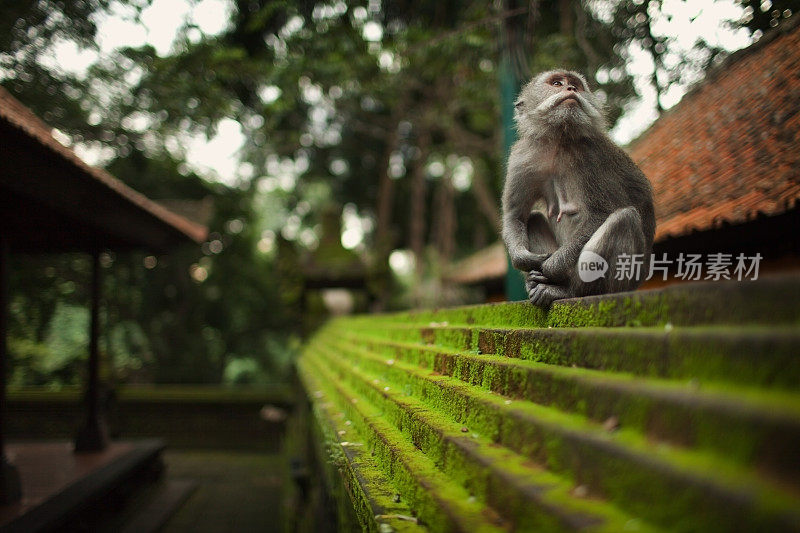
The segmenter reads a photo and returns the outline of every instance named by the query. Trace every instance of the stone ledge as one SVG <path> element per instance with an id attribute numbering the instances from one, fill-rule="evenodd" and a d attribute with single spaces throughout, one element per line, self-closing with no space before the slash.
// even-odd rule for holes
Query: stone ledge
<path id="1" fill-rule="evenodd" d="M 800 440 L 800 276 L 787 276 L 754 282 L 683 285 L 662 289 L 557 302 L 547 314 L 523 302 L 343 318 L 330 321 L 306 346 L 298 367 L 315 406 L 318 425 L 330 427 L 364 458 L 368 451 L 370 476 L 348 475 L 351 480 L 372 479 L 371 492 L 396 493 L 418 526 L 434 531 L 500 529 L 548 531 L 695 530 L 737 531 L 741 529 L 800 530 L 800 470 L 795 459 Z M 353 456 L 341 454 L 345 472 L 366 468 Z M 370 519 L 362 508 L 359 512 L 369 529 L 396 527 Z"/>

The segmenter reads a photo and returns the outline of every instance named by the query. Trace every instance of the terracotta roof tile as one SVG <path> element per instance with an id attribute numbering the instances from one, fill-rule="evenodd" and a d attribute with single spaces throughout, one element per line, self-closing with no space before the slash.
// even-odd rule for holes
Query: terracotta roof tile
<path id="1" fill-rule="evenodd" d="M 729 224 L 746 222 L 758 214 L 775 215 L 794 207 L 800 197 L 800 51 L 800 24 L 795 22 L 786 25 L 749 48 L 733 55 L 725 64 L 711 72 L 702 84 L 685 96 L 677 106 L 665 114 L 631 146 L 631 155 L 653 184 L 655 196 L 658 240 Z"/>

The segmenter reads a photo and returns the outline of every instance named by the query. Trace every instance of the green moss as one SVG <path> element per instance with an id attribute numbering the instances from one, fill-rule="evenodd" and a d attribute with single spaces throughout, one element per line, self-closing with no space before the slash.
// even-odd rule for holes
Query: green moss
<path id="1" fill-rule="evenodd" d="M 791 434 L 800 422 L 800 398 L 794 395 L 717 386 L 705 384 L 701 391 L 694 383 L 636 379 L 631 375 L 572 368 L 561 368 L 554 365 L 458 352 L 412 344 L 391 342 L 357 335 L 340 336 L 343 349 L 350 343 L 362 346 L 388 361 L 403 361 L 422 369 L 428 369 L 512 398 L 525 399 L 584 415 L 600 423 L 614 416 L 625 427 L 634 428 L 652 438 L 703 449 L 716 450 L 727 455 L 729 459 L 744 463 L 759 462 L 766 468 L 784 470 L 792 461 L 793 453 L 774 447 L 773 434 Z"/>
<path id="2" fill-rule="evenodd" d="M 303 379 L 312 391 L 328 391 L 323 394 L 331 406 L 341 410 L 332 417 L 345 421 L 346 429 L 341 438 L 357 437 L 364 443 L 381 470 L 380 475 L 392 480 L 402 500 L 408 501 L 413 514 L 421 519 L 426 527 L 433 531 L 450 531 L 456 529 L 478 531 L 498 531 L 498 524 L 491 523 L 494 519 L 461 488 L 453 484 L 435 468 L 419 449 L 402 439 L 398 431 L 382 419 L 381 413 L 342 384 L 327 385 L 313 376 L 327 373 L 324 367 L 312 365 L 313 358 L 305 358 L 300 367 Z"/>
<path id="3" fill-rule="evenodd" d="M 350 416 L 372 451 L 377 471 L 409 494 L 416 514 L 431 517 L 433 527 L 446 529 L 462 522 L 442 509 L 456 509 L 448 497 L 472 495 L 492 526 L 539 530 L 564 528 L 567 516 L 599 517 L 621 529 L 630 524 L 617 509 L 675 531 L 740 529 L 773 530 L 798 528 L 800 503 L 796 495 L 800 470 L 794 457 L 800 437 L 800 331 L 799 284 L 704 284 L 554 303 L 548 314 L 524 302 L 346 318 L 334 321 L 309 343 L 303 359 L 332 392 L 345 416 Z M 426 477 L 438 471 L 445 500 Z"/>
<path id="4" fill-rule="evenodd" d="M 769 499 L 779 501 L 782 497 L 753 477 L 725 462 L 703 454 L 663 448 L 655 457 L 651 446 L 634 432 L 624 429 L 615 434 L 614 454 L 604 450 L 610 443 L 607 436 L 598 433 L 579 418 L 566 416 L 559 411 L 517 401 L 511 406 L 504 405 L 505 400 L 491 393 L 483 392 L 444 376 L 424 375 L 410 367 L 396 361 L 389 366 L 382 357 L 371 356 L 359 349 L 337 345 L 335 355 L 329 354 L 326 359 L 328 365 L 334 365 L 336 359 L 345 356 L 353 373 L 365 370 L 379 378 L 379 385 L 406 392 L 436 410 L 442 412 L 472 432 L 545 464 L 551 469 L 567 473 L 578 483 L 583 483 L 621 503 L 634 506 L 637 513 L 669 523 L 671 513 L 660 514 L 660 509 L 648 511 L 653 505 L 653 501 L 638 502 L 639 494 L 634 488 L 638 483 L 647 484 L 651 493 L 659 486 L 665 496 L 671 491 L 680 490 L 692 492 L 691 505 L 705 507 L 705 515 L 714 523 L 722 518 L 716 514 L 730 517 L 728 498 L 739 498 L 736 492 L 758 486 L 760 493 L 770 494 Z M 772 519 L 761 512 L 759 503 L 753 502 L 747 510 L 751 518 L 735 515 L 734 521 L 750 520 L 753 524 Z M 693 488 L 695 483 L 702 485 L 708 483 L 716 478 L 718 493 Z M 635 482 L 623 482 L 615 477 L 628 477 L 627 470 L 635 470 Z M 656 456 L 666 463 L 657 467 L 652 462 Z M 687 504 L 686 513 L 692 507 Z"/>
<path id="5" fill-rule="evenodd" d="M 557 302 L 551 307 L 547 316 L 547 326 L 552 327 L 591 327 L 603 325 L 603 316 L 607 315 L 616 308 L 616 302 L 612 301 L 603 301 L 599 303 L 587 306 L 579 305 L 567 305 Z"/>
<path id="6" fill-rule="evenodd" d="M 569 495 L 571 484 L 531 464 L 524 458 L 505 449 L 491 445 L 491 441 L 462 431 L 461 426 L 448 417 L 427 408 L 419 401 L 396 392 L 382 390 L 383 383 L 373 383 L 371 377 L 326 357 L 316 368 L 327 374 L 326 368 L 335 372 L 327 378 L 338 383 L 343 380 L 354 387 L 360 402 L 365 400 L 379 409 L 383 417 L 402 431 L 406 438 L 433 460 L 448 477 L 461 484 L 473 495 L 510 519 L 515 528 L 526 530 L 533 528 L 538 531 L 562 530 L 571 523 L 594 524 L 593 531 L 619 531 L 629 519 L 608 505 L 598 501 L 577 499 Z M 536 486 L 537 497 L 532 500 L 526 487 Z"/>
<path id="7" fill-rule="evenodd" d="M 800 339 L 800 332 L 793 328 L 734 327 L 658 328 L 574 328 L 508 329 L 440 326 L 436 328 L 425 328 L 424 340 L 420 341 L 419 328 L 386 326 L 378 329 L 348 329 L 347 333 L 395 342 L 417 343 L 454 350 L 499 355 L 564 366 L 576 366 L 602 370 L 628 372 L 639 375 L 688 380 L 697 380 L 777 387 L 794 390 L 800 382 L 800 361 L 795 357 Z"/>

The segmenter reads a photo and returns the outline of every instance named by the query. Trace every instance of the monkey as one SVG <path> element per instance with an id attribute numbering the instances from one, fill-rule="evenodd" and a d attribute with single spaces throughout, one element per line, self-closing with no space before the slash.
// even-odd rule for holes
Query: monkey
<path id="1" fill-rule="evenodd" d="M 655 230 L 654 206 L 650 182 L 627 154 L 608 137 L 603 107 L 581 74 L 565 70 L 553 70 L 539 74 L 523 87 L 515 104 L 515 118 L 519 138 L 510 150 L 502 199 L 502 236 L 508 251 L 512 266 L 525 274 L 525 286 L 530 302 L 545 309 L 555 300 L 636 289 L 648 270 Z M 602 270 L 603 260 L 608 267 L 598 278 L 579 270 L 588 265 Z M 623 276 L 617 276 L 617 266 L 627 259 L 629 271 Z M 638 261 L 640 269 L 629 268 Z"/>

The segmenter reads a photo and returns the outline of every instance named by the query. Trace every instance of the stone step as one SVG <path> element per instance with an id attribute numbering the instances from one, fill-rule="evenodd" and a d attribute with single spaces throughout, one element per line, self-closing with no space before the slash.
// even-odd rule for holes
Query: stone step
<path id="1" fill-rule="evenodd" d="M 723 382 L 796 391 L 800 386 L 800 327 L 734 326 L 619 328 L 493 328 L 435 323 L 423 326 L 406 324 L 391 325 L 387 324 L 369 325 L 357 321 L 339 329 L 392 341 L 416 343 L 478 354 L 490 354 L 550 364 L 697 382 Z"/>
<path id="2" fill-rule="evenodd" d="M 800 394 L 783 391 L 771 391 L 692 381 L 680 381 L 635 377 L 631 375 L 559 366 L 492 355 L 477 355 L 418 344 L 389 341 L 356 333 L 339 331 L 332 333 L 329 347 L 344 350 L 356 345 L 373 353 L 388 365 L 399 361 L 423 370 L 453 377 L 512 399 L 521 399 L 579 414 L 600 423 L 611 423 L 636 430 L 651 439 L 723 454 L 729 460 L 753 466 L 800 489 L 800 465 L 797 459 L 796 443 L 800 442 Z"/>
<path id="3" fill-rule="evenodd" d="M 755 324 L 770 325 L 783 324 L 800 326 L 800 275 L 790 274 L 763 277 L 756 281 L 714 281 L 678 284 L 659 289 L 646 290 L 557 301 L 547 313 L 526 302 L 503 303 L 406 312 L 364 317 L 360 319 L 376 326 L 379 322 L 392 323 L 402 322 L 418 324 L 447 322 L 452 325 L 477 325 L 491 327 L 618 327 L 663 326 L 669 324 L 676 326 L 694 326 L 706 324 Z"/>
<path id="4" fill-rule="evenodd" d="M 610 327 L 627 326 L 654 326 L 670 324 L 674 326 L 695 326 L 705 324 L 760 324 L 765 325 L 788 324 L 800 327 L 800 274 L 766 276 L 756 281 L 712 281 L 671 285 L 664 288 L 563 300 L 554 305 L 548 316 L 548 325 L 555 327 L 598 326 Z"/>
<path id="5" fill-rule="evenodd" d="M 354 468 L 363 479 L 361 489 L 369 493 L 372 479 L 378 478 L 385 494 L 388 483 L 398 495 L 398 503 L 408 502 L 410 522 L 433 531 L 501 531 L 505 529 L 502 519 L 486 506 L 475 501 L 465 489 L 443 475 L 423 452 L 404 439 L 401 432 L 385 420 L 379 410 L 368 402 L 360 400 L 359 396 L 342 383 L 328 378 L 330 372 L 311 357 L 305 357 L 299 364 L 298 368 L 302 380 L 314 399 L 314 410 L 321 414 L 323 422 L 330 426 L 347 428 L 336 430 L 341 441 L 329 443 L 333 454 L 364 446 L 374 460 L 371 464 L 355 464 Z M 385 516 L 368 517 L 361 509 L 361 519 L 366 525 L 365 530 L 377 530 L 384 524 L 392 527 Z M 373 505 L 366 505 L 369 511 Z"/>
<path id="6" fill-rule="evenodd" d="M 432 530 L 644 530 L 656 528 L 672 531 L 800 531 L 800 337 L 800 275 L 764 278 L 756 282 L 684 284 L 656 290 L 559 301 L 547 313 L 525 302 L 342 318 L 329 322 L 307 344 L 299 363 L 307 388 L 321 391 L 314 403 L 318 419 L 351 441 L 335 443 L 343 450 L 353 445 L 362 455 L 341 454 L 345 472 L 358 470 L 359 464 L 371 464 L 372 476 L 349 476 L 374 491 L 399 490 L 404 510 L 421 520 L 414 527 Z M 368 529 L 378 529 L 375 519 L 361 524 Z"/>
<path id="7" fill-rule="evenodd" d="M 590 493 L 607 499 L 628 512 L 654 524 L 677 530 L 686 529 L 689 523 L 697 530 L 734 530 L 741 529 L 800 530 L 800 515 L 795 494 L 779 487 L 753 470 L 744 468 L 715 455 L 662 444 L 656 446 L 637 432 L 625 427 L 613 432 L 581 416 L 524 401 L 515 401 L 452 378 L 397 361 L 387 366 L 385 358 L 360 347 L 337 344 L 329 334 L 317 336 L 306 353 L 320 359 L 317 370 L 327 367 L 340 370 L 333 380 L 346 381 L 352 387 L 379 386 L 387 392 L 394 390 L 406 397 L 419 399 L 427 408 L 504 448 L 527 458 L 572 481 L 576 486 L 585 485 Z M 462 467 L 463 472 L 472 472 L 476 468 Z"/>
<path id="8" fill-rule="evenodd" d="M 617 532 L 635 526 L 636 532 L 653 530 L 640 521 L 624 515 L 607 503 L 588 497 L 585 487 L 576 489 L 571 483 L 537 466 L 512 451 L 494 445 L 484 438 L 463 432 L 460 425 L 431 410 L 415 399 L 374 384 L 368 376 L 331 361 L 330 356 L 318 352 L 305 358 L 303 364 L 309 364 L 304 375 L 311 373 L 318 379 L 334 384 L 326 396 L 335 395 L 347 406 L 356 406 L 346 412 L 346 417 L 359 416 L 358 407 L 368 405 L 379 410 L 381 418 L 390 421 L 402 436 L 389 444 L 400 449 L 411 445 L 431 461 L 448 478 L 459 482 L 467 492 L 467 501 L 486 505 L 483 515 L 493 517 L 491 526 L 522 531 L 576 531 L 583 530 Z M 411 488 L 400 489 L 399 500 L 411 494 L 413 509 L 417 509 L 416 500 L 431 487 L 418 484 Z M 440 529 L 430 522 L 444 513 L 434 508 L 426 517 L 424 504 L 420 513 L 423 524 L 434 530 Z M 455 524 L 460 530 L 475 531 L 476 523 L 469 521 Z M 385 443 L 392 432 L 384 432 L 373 436 Z M 350 426 L 343 433 L 342 438 L 352 438 L 355 434 Z M 346 449 L 363 443 L 346 441 Z M 351 427 L 356 423 L 348 419 Z"/>
<path id="9" fill-rule="evenodd" d="M 388 455 L 377 456 L 376 449 L 387 451 L 387 437 L 370 433 L 370 427 L 364 420 L 342 410 L 352 404 L 353 397 L 346 397 L 332 386 L 332 382 L 319 379 L 321 375 L 312 359 L 305 359 L 298 364 L 299 375 L 310 396 L 314 415 L 311 428 L 315 441 L 315 445 L 324 461 L 322 476 L 339 476 L 332 482 L 349 496 L 351 502 L 341 501 L 340 506 L 352 505 L 352 512 L 349 508 L 339 516 L 338 529 L 345 531 L 359 528 L 364 531 L 398 531 L 412 533 L 427 531 L 410 506 L 410 500 L 414 493 L 401 494 L 392 476 L 378 464 L 378 459 Z M 364 435 L 366 431 L 376 444 L 370 446 Z M 334 498 L 343 493 L 339 490 L 333 493 Z M 355 418 L 359 423 L 357 427 L 351 422 Z"/>

